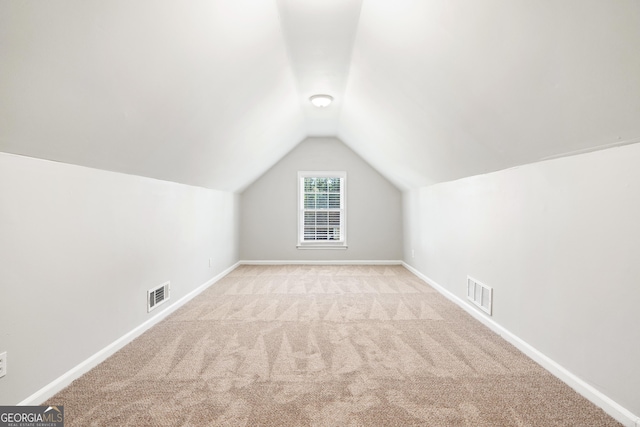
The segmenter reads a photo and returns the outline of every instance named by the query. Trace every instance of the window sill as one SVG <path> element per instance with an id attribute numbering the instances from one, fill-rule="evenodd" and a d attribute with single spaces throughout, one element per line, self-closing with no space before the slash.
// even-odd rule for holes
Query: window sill
<path id="1" fill-rule="evenodd" d="M 308 250 L 345 250 L 349 247 L 345 244 L 335 245 L 328 245 L 310 244 L 300 245 L 300 244 L 296 246 L 297 249 Z"/>

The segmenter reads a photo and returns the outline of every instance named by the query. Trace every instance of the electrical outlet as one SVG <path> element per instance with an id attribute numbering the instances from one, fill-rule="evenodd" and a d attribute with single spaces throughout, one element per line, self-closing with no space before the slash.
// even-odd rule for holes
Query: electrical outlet
<path id="1" fill-rule="evenodd" d="M 211 268 L 213 264 L 213 258 L 209 258 L 209 268 Z"/>
<path id="2" fill-rule="evenodd" d="M 0 353 L 0 377 L 2 377 L 6 375 L 7 367 L 7 352 L 2 352 L 4 353 Z"/>
<path id="3" fill-rule="evenodd" d="M 412 258 L 415 258 L 415 250 L 413 249 L 411 249 L 411 254 Z"/>

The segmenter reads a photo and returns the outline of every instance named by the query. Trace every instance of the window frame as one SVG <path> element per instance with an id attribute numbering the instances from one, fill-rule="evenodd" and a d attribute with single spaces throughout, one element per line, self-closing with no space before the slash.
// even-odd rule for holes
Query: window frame
<path id="1" fill-rule="evenodd" d="M 347 175 L 346 171 L 298 171 L 298 199 L 297 216 L 298 220 L 297 249 L 347 249 L 347 205 L 346 201 L 347 185 Z M 305 178 L 335 178 L 341 179 L 340 192 L 340 240 L 312 240 L 304 240 L 304 215 L 307 211 L 304 206 L 304 182 Z"/>

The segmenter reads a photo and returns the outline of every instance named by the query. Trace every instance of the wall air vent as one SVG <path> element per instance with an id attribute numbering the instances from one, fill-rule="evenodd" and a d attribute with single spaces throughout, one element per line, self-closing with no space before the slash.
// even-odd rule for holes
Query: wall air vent
<path id="1" fill-rule="evenodd" d="M 485 312 L 490 315 L 492 315 L 492 303 L 493 289 L 468 276 L 467 277 L 467 295 L 468 299 Z"/>
<path id="2" fill-rule="evenodd" d="M 170 293 L 170 282 L 167 282 L 157 287 L 147 291 L 147 311 L 150 312 L 157 307 L 162 304 L 169 299 Z"/>

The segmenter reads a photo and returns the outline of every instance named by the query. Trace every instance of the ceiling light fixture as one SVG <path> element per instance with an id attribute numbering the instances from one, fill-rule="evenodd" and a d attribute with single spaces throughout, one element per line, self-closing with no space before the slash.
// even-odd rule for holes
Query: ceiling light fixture
<path id="1" fill-rule="evenodd" d="M 310 100 L 313 105 L 317 107 L 322 108 L 326 107 L 331 104 L 332 100 L 333 102 L 333 97 L 329 95 L 323 94 L 318 94 L 310 97 Z"/>

